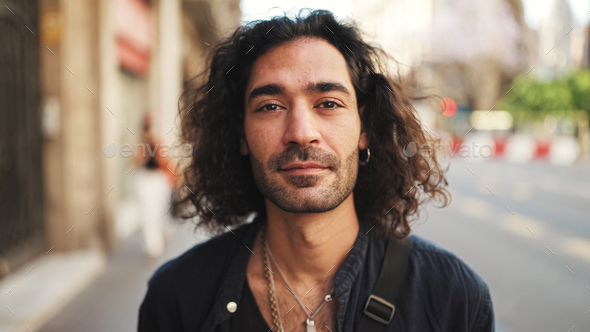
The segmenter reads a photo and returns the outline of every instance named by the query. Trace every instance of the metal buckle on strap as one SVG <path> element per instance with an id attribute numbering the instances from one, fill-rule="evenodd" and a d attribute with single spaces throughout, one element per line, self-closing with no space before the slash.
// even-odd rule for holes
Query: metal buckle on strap
<path id="1" fill-rule="evenodd" d="M 386 325 L 390 322 L 393 317 L 395 310 L 395 306 L 389 302 L 373 294 L 371 294 L 368 299 L 365 306 L 364 310 L 364 314 L 368 316 L 378 322 Z"/>

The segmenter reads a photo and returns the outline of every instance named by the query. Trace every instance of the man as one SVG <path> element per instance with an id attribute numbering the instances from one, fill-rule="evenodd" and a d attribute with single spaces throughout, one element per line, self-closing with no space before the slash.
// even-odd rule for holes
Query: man
<path id="1" fill-rule="evenodd" d="M 383 324 L 385 331 L 494 331 L 494 317 L 491 299 L 486 283 L 457 257 L 432 243 L 410 233 L 409 218 L 417 213 L 422 204 L 433 199 L 446 205 L 449 199 L 443 172 L 434 155 L 405 156 L 404 147 L 413 142 L 420 146 L 428 142 L 412 109 L 410 91 L 398 80 L 389 79 L 383 73 L 386 58 L 381 50 L 364 42 L 355 27 L 337 22 L 329 11 L 315 11 L 294 20 L 284 16 L 239 27 L 233 35 L 215 47 L 206 70 L 194 88 L 188 88 L 183 97 L 182 122 L 182 139 L 194 146 L 193 155 L 185 169 L 187 217 L 198 217 L 198 225 L 223 234 L 196 246 L 159 268 L 149 282 L 149 288 L 140 310 L 139 331 L 356 331 L 368 298 L 375 286 L 383 263 L 389 235 L 408 239 L 412 244 L 405 272 L 396 298 L 393 318 Z"/>

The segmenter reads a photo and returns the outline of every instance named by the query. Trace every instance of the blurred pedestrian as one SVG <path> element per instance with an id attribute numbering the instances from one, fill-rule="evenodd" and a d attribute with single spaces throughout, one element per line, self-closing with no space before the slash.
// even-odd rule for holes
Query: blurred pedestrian
<path id="1" fill-rule="evenodd" d="M 144 118 L 142 141 L 144 145 L 142 156 L 137 156 L 141 164 L 135 178 L 135 190 L 139 202 L 140 216 L 140 222 L 142 230 L 145 250 L 148 256 L 152 258 L 158 258 L 164 253 L 168 240 L 172 233 L 170 216 L 169 212 L 172 192 L 170 177 L 165 172 L 172 174 L 166 167 L 167 158 L 162 157 L 162 150 L 160 144 L 156 142 L 151 131 L 151 119 L 148 113 Z"/>

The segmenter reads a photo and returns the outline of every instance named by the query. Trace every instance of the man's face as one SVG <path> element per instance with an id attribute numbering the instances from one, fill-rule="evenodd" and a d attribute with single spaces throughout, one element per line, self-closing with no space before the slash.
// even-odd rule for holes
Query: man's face
<path id="1" fill-rule="evenodd" d="M 360 132 L 361 126 L 355 93 L 344 57 L 336 48 L 324 40 L 316 38 L 303 38 L 285 44 L 268 51 L 255 61 L 246 90 L 244 131 L 246 141 L 241 140 L 241 153 L 250 155 L 254 178 L 259 189 L 268 200 L 283 210 L 292 213 L 317 213 L 329 211 L 337 207 L 352 193 L 358 175 L 358 149 L 366 149 L 366 136 Z M 314 168 L 310 163 L 318 164 Z"/>

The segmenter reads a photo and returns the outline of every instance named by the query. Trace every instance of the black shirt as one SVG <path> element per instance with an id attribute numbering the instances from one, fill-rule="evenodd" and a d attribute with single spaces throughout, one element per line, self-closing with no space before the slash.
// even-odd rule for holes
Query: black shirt
<path id="1" fill-rule="evenodd" d="M 260 226 L 264 221 L 256 218 L 253 222 L 246 224 L 231 232 L 227 232 L 195 246 L 180 256 L 165 263 L 157 270 L 148 282 L 149 287 L 140 309 L 138 331 L 159 331 L 224 332 L 237 331 L 232 325 L 237 319 L 231 319 L 242 307 L 247 264 Z M 415 235 L 410 235 L 412 243 L 407 269 L 397 297 L 395 314 L 385 331 L 454 331 L 486 332 L 494 331 L 494 312 L 487 284 L 468 266 L 453 254 L 429 241 Z M 334 279 L 334 291 L 339 301 L 337 316 L 338 332 L 353 332 L 359 324 L 363 307 L 377 280 L 382 264 L 388 239 L 386 235 L 378 236 L 365 222 L 359 221 L 359 231 L 354 245 Z M 241 331 L 251 331 L 247 326 L 255 326 L 257 320 L 255 315 L 238 324 Z M 232 303 L 237 305 L 237 310 L 231 313 Z"/>
<path id="2" fill-rule="evenodd" d="M 258 331 L 262 332 L 271 330 L 264 318 L 257 304 L 253 294 L 246 279 L 244 283 L 240 304 L 234 314 L 229 318 L 230 331 Z M 276 328 L 272 331 L 277 332 Z"/>

